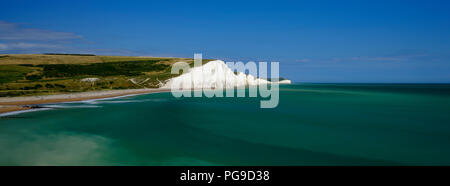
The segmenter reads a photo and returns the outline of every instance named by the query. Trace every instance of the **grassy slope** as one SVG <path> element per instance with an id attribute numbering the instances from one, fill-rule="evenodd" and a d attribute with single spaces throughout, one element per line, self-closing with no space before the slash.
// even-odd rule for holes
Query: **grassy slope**
<path id="1" fill-rule="evenodd" d="M 85 56 L 63 55 L 15 54 L 9 55 L 0 55 L 0 97 L 9 96 L 34 95 L 51 94 L 66 92 L 80 92 L 92 90 L 124 89 L 143 88 L 157 88 L 159 81 L 163 81 L 175 76 L 170 73 L 170 66 L 176 62 L 182 61 L 193 64 L 193 59 L 185 58 L 166 58 L 144 57 L 110 56 Z M 85 78 L 100 78 L 94 83 L 80 81 Z M 210 61 L 204 59 L 204 63 Z M 134 84 L 131 79 L 135 82 Z"/>

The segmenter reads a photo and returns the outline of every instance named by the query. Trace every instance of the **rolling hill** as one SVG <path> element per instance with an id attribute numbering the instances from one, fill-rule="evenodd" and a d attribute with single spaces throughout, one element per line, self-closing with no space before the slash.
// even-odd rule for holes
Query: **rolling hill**
<path id="1" fill-rule="evenodd" d="M 180 61 L 186 62 L 192 65 L 194 60 L 189 58 L 140 57 L 118 56 L 102 56 L 79 54 L 4 54 L 0 56 L 0 97 L 11 96 L 54 94 L 72 92 L 81 92 L 93 90 L 129 89 L 144 88 L 158 88 L 163 81 L 175 76 L 170 73 L 171 65 Z M 204 59 L 204 63 L 212 60 Z"/>

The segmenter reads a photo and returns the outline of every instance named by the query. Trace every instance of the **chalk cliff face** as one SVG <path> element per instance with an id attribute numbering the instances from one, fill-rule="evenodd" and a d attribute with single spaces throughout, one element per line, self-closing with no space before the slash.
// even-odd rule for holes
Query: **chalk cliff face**
<path id="1" fill-rule="evenodd" d="M 200 67 L 195 67 L 190 69 L 190 71 L 179 76 L 171 79 L 162 87 L 165 88 L 172 88 L 170 87 L 187 89 L 194 88 L 221 88 L 225 89 L 250 85 L 269 84 L 272 82 L 263 79 L 257 78 L 251 75 L 247 75 L 243 73 L 239 72 L 236 75 L 222 60 L 215 60 L 217 61 L 212 61 L 205 64 Z M 290 80 L 285 80 L 278 82 L 281 84 L 291 84 Z"/>

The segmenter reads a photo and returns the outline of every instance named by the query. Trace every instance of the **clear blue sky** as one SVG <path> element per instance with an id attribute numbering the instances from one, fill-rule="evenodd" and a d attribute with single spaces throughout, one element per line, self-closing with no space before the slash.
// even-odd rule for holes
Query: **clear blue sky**
<path id="1" fill-rule="evenodd" d="M 408 0 L 402 1 L 384 0 L 326 1 L 153 1 L 68 1 L 16 1 L 2 1 L 0 8 L 0 53 L 32 53 L 55 52 L 86 53 L 120 55 L 193 57 L 194 52 L 203 53 L 205 58 L 215 58 L 230 61 L 280 61 L 280 74 L 297 82 L 422 82 L 450 82 L 450 1 L 420 1 Z"/>

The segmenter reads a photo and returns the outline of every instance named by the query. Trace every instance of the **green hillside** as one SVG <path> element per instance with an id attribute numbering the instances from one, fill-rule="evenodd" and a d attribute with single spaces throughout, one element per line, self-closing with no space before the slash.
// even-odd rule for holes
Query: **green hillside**
<path id="1" fill-rule="evenodd" d="M 171 65 L 177 62 L 182 61 L 193 65 L 193 59 L 187 58 L 168 58 L 146 57 L 110 56 L 103 56 L 72 54 L 48 54 L 44 55 L 34 54 L 9 54 L 7 55 L 0 55 L 0 97 L 11 96 L 36 95 L 53 94 L 68 92 L 80 92 L 94 90 L 128 89 L 145 88 L 158 88 L 160 83 L 174 76 L 170 73 Z M 212 60 L 203 60 L 204 63 Z"/>

